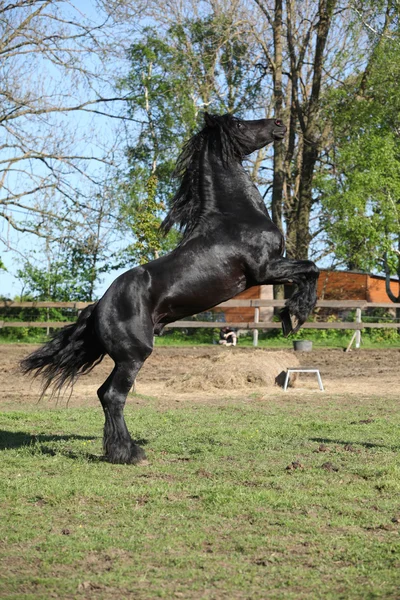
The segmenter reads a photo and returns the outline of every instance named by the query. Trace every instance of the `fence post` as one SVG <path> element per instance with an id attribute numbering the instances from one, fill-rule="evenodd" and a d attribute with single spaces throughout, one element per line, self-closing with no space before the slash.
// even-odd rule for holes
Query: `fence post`
<path id="1" fill-rule="evenodd" d="M 358 328 L 356 331 L 355 342 L 356 348 L 360 348 L 361 340 L 361 332 Z M 361 313 L 361 308 L 356 308 L 356 323 L 360 323 L 362 322 Z"/>
<path id="2" fill-rule="evenodd" d="M 257 347 L 258 345 L 258 336 L 259 332 L 258 329 L 255 328 L 253 331 L 253 346 Z M 260 309 L 257 307 L 255 307 L 254 318 L 254 323 L 259 323 Z"/>

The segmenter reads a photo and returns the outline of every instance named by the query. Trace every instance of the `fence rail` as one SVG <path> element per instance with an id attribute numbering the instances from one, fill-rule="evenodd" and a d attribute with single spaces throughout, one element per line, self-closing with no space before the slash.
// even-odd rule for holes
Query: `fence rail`
<path id="1" fill-rule="evenodd" d="M 41 301 L 32 301 L 20 302 L 4 299 L 0 301 L 0 308 L 68 308 L 80 310 L 94 303 L 92 302 L 63 302 Z M 316 308 L 345 308 L 350 309 L 359 308 L 363 310 L 369 308 L 400 308 L 400 303 L 384 302 L 382 303 L 370 302 L 362 300 L 318 300 Z M 231 299 L 212 308 L 241 307 L 284 307 L 286 300 L 265 299 Z"/>
<path id="2" fill-rule="evenodd" d="M 234 322 L 183 320 L 168 324 L 166 328 L 219 328 L 227 326 L 240 329 L 254 330 L 255 335 L 261 329 L 278 329 L 282 326 L 276 322 L 259 320 L 259 309 L 263 307 L 275 307 L 280 308 L 284 306 L 286 300 L 238 299 L 233 299 L 222 303 L 210 310 L 229 308 L 233 307 L 254 308 L 254 321 L 244 322 Z M 356 310 L 356 320 L 343 322 L 316 321 L 304 323 L 303 327 L 313 329 L 337 329 L 359 331 L 365 328 L 400 328 L 400 323 L 392 322 L 362 322 L 362 311 L 372 308 L 400 309 L 400 303 L 373 303 L 359 300 L 321 300 L 317 302 L 316 308 L 327 308 Z M 31 302 L 18 302 L 3 300 L 0 303 L 0 308 L 30 308 L 34 309 L 43 308 L 61 308 L 79 311 L 91 304 L 87 302 L 47 302 L 43 301 Z M 9 327 L 60 328 L 72 323 L 63 321 L 11 321 L 1 320 L 0 328 Z"/>

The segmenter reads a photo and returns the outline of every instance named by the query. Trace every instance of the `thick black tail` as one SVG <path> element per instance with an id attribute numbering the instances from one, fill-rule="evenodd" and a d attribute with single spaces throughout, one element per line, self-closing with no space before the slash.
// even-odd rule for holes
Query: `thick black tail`
<path id="1" fill-rule="evenodd" d="M 84 309 L 80 314 L 76 323 L 65 327 L 55 334 L 52 339 L 21 361 L 20 365 L 23 373 L 34 372 L 34 377 L 40 377 L 43 385 L 42 396 L 50 387 L 53 393 L 60 392 L 63 387 L 68 386 L 72 387 L 78 377 L 83 374 L 88 372 L 103 359 L 105 352 L 95 332 L 94 325 L 94 313 L 97 303 Z"/>

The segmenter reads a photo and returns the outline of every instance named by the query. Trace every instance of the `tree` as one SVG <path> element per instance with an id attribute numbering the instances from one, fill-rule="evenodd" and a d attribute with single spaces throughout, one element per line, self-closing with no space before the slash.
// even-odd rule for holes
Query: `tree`
<path id="1" fill-rule="evenodd" d="M 92 301 L 93 268 L 89 252 L 91 240 L 83 240 L 82 243 L 73 245 L 65 244 L 59 248 L 56 256 L 48 251 L 46 259 L 35 264 L 31 261 L 24 264 L 22 268 L 17 271 L 17 277 L 23 285 L 21 297 L 28 296 L 33 299 L 41 301 Z"/>
<path id="2" fill-rule="evenodd" d="M 112 247 L 117 240 L 115 231 L 114 206 L 115 201 L 110 189 L 94 197 L 90 209 L 83 213 L 84 221 L 80 226 L 78 239 L 75 226 L 70 229 L 60 219 L 52 221 L 51 227 L 57 229 L 52 231 L 53 240 L 48 236 L 43 246 L 38 250 L 32 251 L 29 258 L 24 261 L 22 268 L 18 269 L 17 276 L 23 286 L 23 291 L 21 295 L 27 294 L 37 300 L 66 301 L 94 301 L 96 294 L 96 287 L 100 282 L 102 274 L 110 270 L 112 262 Z"/>
<path id="3" fill-rule="evenodd" d="M 144 262 L 153 258 L 171 246 L 171 239 L 164 244 L 158 235 L 160 218 L 174 192 L 173 169 L 183 141 L 190 137 L 201 120 L 203 109 L 219 112 L 235 111 L 249 107 L 258 95 L 262 78 L 255 67 L 249 74 L 249 49 L 241 33 L 227 15 L 211 15 L 201 19 L 189 19 L 169 27 L 165 36 L 151 28 L 146 28 L 141 38 L 129 48 L 130 72 L 120 83 L 124 91 L 128 90 L 130 117 L 142 122 L 135 139 L 129 141 L 127 152 L 129 167 L 127 177 L 119 187 L 121 200 L 121 218 L 131 230 L 136 240 L 121 252 L 127 260 Z"/>
<path id="4" fill-rule="evenodd" d="M 222 0 L 206 0 L 199 5 L 193 1 L 168 0 L 167 5 L 156 0 L 149 0 L 148 14 L 159 23 L 161 32 L 168 31 L 172 21 L 180 25 L 193 21 L 205 23 L 214 15 L 233 24 L 233 29 L 226 26 L 227 39 L 239 39 L 245 42 L 247 64 L 249 68 L 246 74 L 245 61 L 233 65 L 232 73 L 237 73 L 244 84 L 249 103 L 230 102 L 230 109 L 242 108 L 251 116 L 275 116 L 284 120 L 288 127 L 285 145 L 275 144 L 273 165 L 269 155 L 257 156 L 253 166 L 253 176 L 263 180 L 266 203 L 270 203 L 273 220 L 285 234 L 287 257 L 304 258 L 315 250 L 311 247 L 312 241 L 320 235 L 320 229 L 311 220 L 318 205 L 314 177 L 324 160 L 331 134 L 328 120 L 323 119 L 326 91 L 333 85 L 340 86 L 350 72 L 360 69 L 371 51 L 364 21 L 370 19 L 365 2 L 350 2 L 340 3 L 335 0 L 314 0 L 307 2 L 300 0 L 236 0 L 228 5 Z M 204 82 L 204 88 L 218 90 L 222 76 L 210 77 L 210 68 L 196 71 L 202 76 L 193 78 L 192 87 L 196 89 L 196 79 Z M 204 56 L 209 57 L 205 48 L 188 43 L 183 49 L 187 56 L 197 55 L 197 63 L 201 62 Z M 251 83 L 257 79 L 251 72 L 253 66 L 259 74 L 257 92 L 251 96 Z M 384 7 L 380 4 L 377 13 L 384 15 Z M 233 49 L 232 56 L 236 55 L 237 49 Z"/>
<path id="5" fill-rule="evenodd" d="M 16 232 L 33 234 L 40 237 L 51 235 L 49 226 L 43 233 L 43 223 L 61 218 L 70 227 L 79 222 L 81 209 L 90 207 L 91 201 L 86 189 L 102 182 L 101 166 L 112 162 L 113 144 L 111 137 L 106 148 L 102 148 L 103 140 L 96 138 L 96 122 L 89 119 L 120 116 L 115 104 L 123 98 L 111 93 L 110 78 L 107 74 L 107 56 L 115 40 L 112 29 L 117 14 L 112 2 L 108 3 L 108 14 L 100 10 L 103 18 L 95 22 L 82 14 L 77 4 L 60 0 L 17 0 L 12 3 L 2 3 L 0 7 L 0 52 L 1 62 L 0 111 L 1 140 L 0 147 L 0 218 Z"/>
<path id="6" fill-rule="evenodd" d="M 365 49 L 361 39 L 362 29 L 355 16 L 350 5 L 340 4 L 335 0 L 320 0 L 306 3 L 298 0 L 289 0 L 284 3 L 280 0 L 254 0 L 265 22 L 256 25 L 258 31 L 263 29 L 263 51 L 266 69 L 271 73 L 273 95 L 276 115 L 283 119 L 288 127 L 286 146 L 276 145 L 274 156 L 274 178 L 271 205 L 273 219 L 280 229 L 286 233 L 286 255 L 293 258 L 308 258 L 311 240 L 320 233 L 312 225 L 310 220 L 317 201 L 314 188 L 314 176 L 318 169 L 329 138 L 329 129 L 323 119 L 322 107 L 325 103 L 325 91 L 328 86 L 340 84 L 344 72 L 354 70 L 361 61 Z"/>
<path id="7" fill-rule="evenodd" d="M 0 150 L 0 218 L 18 233 L 28 232 L 64 244 L 63 230 L 57 226 L 57 218 L 68 230 L 68 238 L 87 239 L 81 231 L 90 210 L 96 211 L 94 186 L 102 185 L 102 166 L 114 163 L 117 153 L 111 137 L 89 157 L 87 150 L 92 129 L 82 134 L 88 115 L 121 117 L 114 104 L 122 100 L 127 108 L 122 121 L 127 127 L 126 166 L 113 179 L 118 208 L 113 207 L 114 226 L 128 242 L 114 250 L 114 264 L 136 263 L 154 258 L 171 246 L 172 240 L 162 241 L 157 236 L 158 223 L 174 191 L 173 167 L 183 141 L 200 125 L 202 110 L 240 113 L 247 118 L 278 116 L 289 126 L 286 141 L 275 145 L 274 152 L 259 152 L 250 164 L 252 176 L 263 189 L 266 204 L 270 205 L 273 220 L 286 236 L 288 258 L 321 258 L 332 248 L 334 220 L 338 233 L 340 219 L 327 213 L 337 195 L 338 179 L 335 172 L 354 163 L 356 137 L 352 138 L 353 150 L 347 145 L 346 133 L 340 126 L 339 109 L 351 118 L 351 101 L 355 95 L 363 99 L 364 117 L 374 105 L 370 92 L 378 66 L 390 73 L 388 65 L 380 64 L 384 41 L 392 38 L 398 24 L 398 2 L 394 0 L 307 0 L 205 0 L 199 4 L 196 0 L 99 0 L 101 19 L 95 24 L 81 15 L 77 6 L 57 0 L 19 0 L 0 7 L 0 51 L 3 61 L 0 118 L 3 134 Z M 107 61 L 128 46 L 129 72 L 107 74 Z M 387 247 L 387 261 L 392 273 L 397 254 Z M 356 152 L 362 153 L 375 147 L 371 136 Z M 112 76 L 119 78 L 118 89 L 109 94 Z M 397 142 L 394 138 L 392 148 L 379 146 L 381 151 L 394 154 Z M 340 224 L 350 228 L 348 239 L 352 238 L 350 217 Z M 392 189 L 389 204 L 398 202 Z M 85 115 L 85 119 L 71 121 L 72 116 Z M 130 31 L 123 37 L 118 25 Z M 381 184 L 385 174 L 376 172 Z M 323 235 L 327 226 L 329 239 Z"/>
<path id="8" fill-rule="evenodd" d="M 335 136 L 330 155 L 332 168 L 328 169 L 321 178 L 322 203 L 325 213 L 324 221 L 329 244 L 337 259 L 351 269 L 372 270 L 386 273 L 388 294 L 392 301 L 400 301 L 400 296 L 390 286 L 390 274 L 400 276 L 400 97 L 398 85 L 400 74 L 400 31 L 398 27 L 398 12 L 393 11 L 391 15 L 396 29 L 388 34 L 388 25 L 384 26 L 378 43 L 375 43 L 373 58 L 368 67 L 359 77 L 351 78 L 344 89 L 332 91 L 335 109 L 331 114 Z"/>

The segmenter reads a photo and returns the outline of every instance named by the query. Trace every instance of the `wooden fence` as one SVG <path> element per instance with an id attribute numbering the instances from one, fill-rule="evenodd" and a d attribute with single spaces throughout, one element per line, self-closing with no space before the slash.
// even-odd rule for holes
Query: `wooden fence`
<path id="1" fill-rule="evenodd" d="M 355 310 L 355 321 L 320 321 L 306 322 L 302 327 L 313 329 L 330 329 L 353 330 L 354 334 L 352 340 L 356 340 L 357 348 L 360 342 L 360 331 L 365 328 L 400 328 L 400 322 L 362 322 L 362 311 L 373 308 L 400 309 L 400 303 L 372 303 L 364 301 L 321 300 L 317 302 L 316 308 L 343 310 Z M 233 322 L 186 320 L 178 321 L 168 324 L 166 328 L 221 328 L 227 326 L 238 329 L 253 330 L 253 342 L 256 347 L 258 340 L 258 330 L 280 329 L 282 325 L 278 322 L 268 321 L 260 321 L 260 307 L 274 307 L 281 308 L 285 305 L 285 300 L 233 299 L 222 303 L 210 310 L 221 309 L 232 307 L 254 307 L 254 320 L 250 322 Z M 0 304 L 0 308 L 59 308 L 72 309 L 78 312 L 90 304 L 85 302 L 17 302 L 2 300 Z M 12 321 L 0 321 L 0 327 L 25 327 L 58 328 L 70 324 L 70 322 L 40 321 L 26 321 L 22 322 Z"/>

